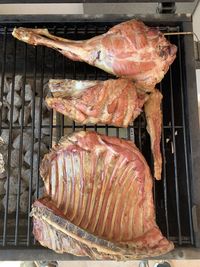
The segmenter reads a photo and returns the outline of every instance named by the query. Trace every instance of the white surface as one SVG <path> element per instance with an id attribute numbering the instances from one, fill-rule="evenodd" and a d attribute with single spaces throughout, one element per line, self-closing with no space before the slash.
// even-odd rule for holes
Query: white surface
<path id="1" fill-rule="evenodd" d="M 80 14 L 84 13 L 85 14 L 109 14 L 113 13 L 118 14 L 128 14 L 132 15 L 137 14 L 151 14 L 155 14 L 158 5 L 155 0 L 155 3 L 145 3 L 145 5 L 142 3 L 100 3 L 95 3 L 73 4 L 74 3 L 66 4 L 56 3 L 56 2 L 52 4 L 0 4 L 0 14 L 59 14 Z M 198 0 L 194 0 L 194 2 L 185 3 L 183 2 L 176 4 L 176 13 L 180 14 L 185 13 L 190 14 L 193 12 L 195 4 Z"/>
<path id="2" fill-rule="evenodd" d="M 140 261 L 134 261 L 122 262 L 102 261 L 67 261 L 69 262 L 64 261 L 63 262 L 59 262 L 58 267 L 101 267 L 139 267 L 139 265 Z M 171 266 L 172 267 L 200 267 L 200 260 L 173 260 L 169 262 Z M 149 267 L 154 267 L 157 262 L 158 261 L 149 261 Z"/>
<path id="3" fill-rule="evenodd" d="M 0 7 L 0 14 L 18 14 L 22 15 L 27 14 L 38 14 L 36 15 L 45 14 L 83 14 L 83 4 L 1 4 Z"/>

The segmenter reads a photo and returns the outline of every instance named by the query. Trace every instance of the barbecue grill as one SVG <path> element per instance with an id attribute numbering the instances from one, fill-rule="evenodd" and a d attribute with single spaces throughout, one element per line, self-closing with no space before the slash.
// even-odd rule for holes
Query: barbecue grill
<path id="1" fill-rule="evenodd" d="M 29 215 L 32 203 L 40 194 L 40 186 L 39 167 L 41 158 L 41 144 L 45 138 L 48 149 L 64 135 L 77 130 L 94 130 L 100 133 L 132 140 L 141 150 L 152 170 L 153 166 L 149 136 L 146 130 L 146 122 L 143 113 L 126 129 L 105 125 L 89 125 L 83 126 L 65 118 L 60 114 L 49 111 L 44 111 L 43 105 L 47 81 L 51 78 L 59 78 L 99 80 L 106 80 L 112 76 L 103 71 L 83 63 L 70 61 L 55 51 L 45 47 L 34 47 L 18 41 L 12 37 L 11 33 L 14 26 L 48 28 L 51 33 L 66 38 L 79 40 L 89 38 L 105 32 L 111 27 L 120 22 L 133 18 L 141 19 L 149 26 L 159 28 L 163 33 L 176 33 L 165 37 L 178 47 L 177 57 L 162 81 L 158 86 L 163 95 L 163 123 L 161 144 L 163 159 L 162 181 L 154 181 L 154 199 L 156 211 L 156 221 L 162 232 L 167 238 L 175 243 L 176 249 L 162 258 L 200 258 L 200 234 L 198 216 L 200 206 L 199 188 L 200 180 L 199 176 L 200 170 L 199 162 L 200 154 L 198 117 L 197 94 L 195 78 L 195 62 L 193 52 L 193 35 L 179 35 L 178 32 L 192 32 L 192 21 L 190 15 L 162 14 L 140 16 L 128 15 L 112 15 L 97 16 L 88 15 L 38 16 L 0 16 L 0 63 L 1 83 L 0 100 L 3 108 L 6 94 L 5 88 L 6 79 L 10 81 L 10 91 L 11 97 L 7 122 L 0 112 L 0 134 L 6 129 L 8 134 L 7 155 L 7 181 L 4 196 L 4 207 L 1 207 L 0 220 L 0 260 L 13 259 L 29 260 L 56 259 L 81 259 L 67 254 L 60 255 L 42 247 L 35 240 L 32 233 L 32 220 Z M 25 132 L 31 137 L 29 166 L 30 174 L 28 178 L 28 205 L 25 212 L 22 212 L 20 204 L 22 184 L 22 173 L 24 164 L 23 147 Z M 19 137 L 19 141 L 16 171 L 17 191 L 14 195 L 16 203 L 16 210 L 9 215 L 9 202 L 12 188 L 10 182 L 13 166 L 12 161 L 13 139 L 17 134 Z M 15 115 L 14 103 L 15 99 L 15 84 L 17 75 L 21 75 L 21 116 L 17 122 L 13 119 Z M 27 123 L 23 123 L 26 112 L 25 88 L 28 82 L 32 87 L 31 100 L 29 105 L 32 111 L 32 115 Z M 33 179 L 36 179 L 35 193 L 33 193 Z M 44 112 L 49 119 L 49 122 L 43 119 Z M 37 150 L 33 144 L 38 143 Z"/>

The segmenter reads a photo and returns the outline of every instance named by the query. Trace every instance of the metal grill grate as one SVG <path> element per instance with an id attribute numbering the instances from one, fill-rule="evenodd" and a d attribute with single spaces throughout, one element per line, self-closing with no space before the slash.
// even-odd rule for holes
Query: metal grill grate
<path id="1" fill-rule="evenodd" d="M 3 112 L 0 112 L 0 128 L 1 134 L 7 130 L 8 139 L 7 154 L 7 183 L 5 187 L 6 191 L 0 197 L 4 199 L 5 208 L 1 205 L 0 221 L 0 245 L 7 248 L 15 246 L 20 247 L 33 248 L 38 246 L 32 235 L 32 223 L 29 214 L 34 197 L 33 186 L 35 186 L 35 197 L 39 196 L 40 179 L 39 174 L 39 165 L 42 155 L 41 146 L 45 141 L 49 150 L 53 142 L 58 141 L 61 136 L 76 130 L 86 129 L 133 140 L 140 149 L 152 168 L 152 158 L 150 150 L 150 141 L 146 129 L 144 113 L 126 129 L 116 128 L 111 126 L 93 125 L 82 126 L 73 122 L 56 113 L 56 122 L 52 111 L 45 111 L 43 107 L 46 84 L 49 78 L 96 79 L 106 80 L 111 76 L 100 70 L 79 62 L 72 62 L 53 50 L 47 48 L 29 46 L 12 38 L 11 33 L 13 25 L 6 25 L 0 28 L 0 53 L 1 85 L 0 100 L 2 104 L 1 109 L 6 106 L 4 98 L 9 90 L 10 94 L 9 121 L 4 118 Z M 161 181 L 154 181 L 154 194 L 157 222 L 163 233 L 178 246 L 193 245 L 194 241 L 192 222 L 190 188 L 190 168 L 188 154 L 188 139 L 185 116 L 184 73 L 184 54 L 181 36 L 173 36 L 170 41 L 178 46 L 177 58 L 160 85 L 158 86 L 163 94 L 163 125 L 161 146 L 163 155 L 163 175 Z M 114 23 L 68 23 L 64 25 L 58 23 L 43 25 L 37 23 L 38 27 L 48 27 L 53 34 L 73 39 L 85 39 L 106 32 Z M 21 75 L 21 116 L 19 121 L 14 121 L 16 111 L 14 107 L 16 75 Z M 27 187 L 27 200 L 28 204 L 24 214 L 20 205 L 24 166 L 30 170 Z M 29 149 L 30 153 L 29 166 L 23 162 L 23 145 L 26 141 L 23 137 L 27 134 L 31 137 Z M 11 199 L 12 184 L 10 184 L 13 170 L 13 160 L 17 160 L 15 175 L 17 190 Z M 19 138 L 17 156 L 13 159 L 13 139 L 17 134 Z M 32 86 L 31 101 L 25 101 L 25 92 L 27 82 Z M 29 118 L 28 123 L 24 123 L 24 119 L 27 114 L 26 108 L 29 104 L 32 111 L 32 117 Z M 179 26 L 167 27 L 163 26 L 159 28 L 164 31 L 179 31 Z M 16 204 L 16 209 L 13 213 L 8 214 L 10 202 L 14 200 Z M 44 120 L 44 114 L 49 120 Z M 38 146 L 33 145 L 37 142 Z"/>

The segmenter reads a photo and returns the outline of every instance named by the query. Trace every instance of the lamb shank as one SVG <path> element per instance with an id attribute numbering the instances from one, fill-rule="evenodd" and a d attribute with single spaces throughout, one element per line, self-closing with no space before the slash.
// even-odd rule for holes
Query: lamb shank
<path id="1" fill-rule="evenodd" d="M 173 249 L 173 243 L 170 242 L 163 236 L 155 222 L 155 214 L 152 193 L 152 179 L 149 168 L 144 158 L 140 152 L 132 142 L 123 140 L 118 138 L 100 135 L 95 132 L 87 132 L 81 131 L 68 136 L 63 137 L 58 145 L 54 146 L 51 152 L 45 155 L 40 168 L 40 173 L 44 181 L 47 197 L 36 201 L 33 206 L 32 215 L 34 219 L 34 233 L 35 237 L 41 244 L 61 253 L 66 252 L 72 253 L 76 255 L 87 255 L 94 259 L 117 259 L 119 260 L 141 258 L 160 255 L 168 252 Z"/>
<path id="2" fill-rule="evenodd" d="M 146 91 L 150 91 L 154 90 L 156 84 L 162 80 L 169 67 L 175 59 L 177 50 L 176 46 L 170 43 L 159 30 L 147 26 L 142 22 L 134 19 L 119 24 L 113 27 L 106 33 L 92 38 L 88 40 L 76 41 L 57 37 L 50 34 L 47 29 L 14 28 L 13 32 L 13 36 L 27 43 L 34 45 L 44 45 L 58 51 L 68 58 L 77 61 L 84 61 L 105 71 L 118 77 L 122 77 L 133 80 L 139 88 Z"/>
<path id="3" fill-rule="evenodd" d="M 84 124 L 90 123 L 97 124 L 107 124 L 119 127 L 127 127 L 142 111 L 142 107 L 144 106 L 147 122 L 147 129 L 150 134 L 151 140 L 151 147 L 154 160 L 154 175 L 156 179 L 161 179 L 162 159 L 160 149 L 160 144 L 162 120 L 161 105 L 162 95 L 156 88 L 151 94 L 147 94 L 136 88 L 135 84 L 130 80 L 124 79 L 101 81 L 80 81 L 65 79 L 67 80 L 50 80 L 49 85 L 51 96 L 46 98 L 46 102 L 49 107 L 65 115 L 79 123 Z"/>

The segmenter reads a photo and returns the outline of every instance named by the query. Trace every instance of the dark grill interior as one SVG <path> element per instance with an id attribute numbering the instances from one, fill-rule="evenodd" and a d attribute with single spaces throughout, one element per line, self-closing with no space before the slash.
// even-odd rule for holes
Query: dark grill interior
<path id="1" fill-rule="evenodd" d="M 43 120 L 42 100 L 45 94 L 44 89 L 49 78 L 94 79 L 107 79 L 111 76 L 100 70 L 83 63 L 70 61 L 51 49 L 40 47 L 33 47 L 18 41 L 11 36 L 12 28 L 16 25 L 1 25 L 0 32 L 0 59 L 1 85 L 0 100 L 3 104 L 5 81 L 6 76 L 11 81 L 11 101 L 9 118 L 10 122 L 3 123 L 2 112 L 0 112 L 0 132 L 8 128 L 8 151 L 7 180 L 10 181 L 13 137 L 16 131 L 20 135 L 19 154 L 16 179 L 18 186 L 17 194 L 13 195 L 17 203 L 15 212 L 8 214 L 8 203 L 11 187 L 8 181 L 5 194 L 0 196 L 5 198 L 5 210 L 1 206 L 0 221 L 0 245 L 9 248 L 15 246 L 29 248 L 33 248 L 38 246 L 32 235 L 32 223 L 29 215 L 34 195 L 32 188 L 33 176 L 37 176 L 35 197 L 39 197 L 39 159 L 41 159 L 41 143 L 44 137 L 43 132 L 44 130 L 49 149 L 52 144 L 52 140 L 56 142 L 63 134 L 82 129 L 92 130 L 133 140 L 143 153 L 152 169 L 152 160 L 149 136 L 146 130 L 145 116 L 143 114 L 131 125 L 126 129 L 117 128 L 110 126 L 94 125 L 81 126 L 69 120 L 58 114 L 54 115 L 52 111 L 46 111 L 46 116 L 50 118 L 50 124 Z M 187 107 L 185 98 L 184 67 L 184 52 L 182 42 L 182 37 L 174 36 L 169 40 L 178 46 L 177 58 L 162 82 L 158 87 L 163 92 L 163 127 L 161 144 L 163 155 L 163 168 L 162 181 L 154 181 L 154 194 L 157 222 L 163 233 L 178 246 L 194 245 L 194 239 L 192 225 L 190 186 L 190 168 L 188 154 L 188 131 L 186 117 Z M 115 23 L 93 23 L 89 23 L 46 24 L 26 24 L 25 27 L 47 27 L 54 34 L 73 39 L 85 39 L 105 32 Z M 38 149 L 34 152 L 37 156 L 35 169 L 33 156 L 30 158 L 30 172 L 28 190 L 28 206 L 26 212 L 22 213 L 20 206 L 20 189 L 22 182 L 21 176 L 23 161 L 23 145 L 25 132 L 31 136 L 30 152 L 32 156 L 34 149 L 34 142 L 38 141 Z M 21 110 L 21 126 L 18 122 L 13 122 L 14 111 L 14 83 L 16 75 L 23 75 L 21 94 L 22 101 Z M 25 105 L 25 85 L 29 81 L 32 85 L 32 97 L 31 106 L 33 114 L 27 125 L 23 124 L 23 118 L 26 114 Z M 181 30 L 179 25 L 168 27 L 159 24 L 161 30 L 165 32 Z M 39 98 L 39 110 L 35 110 L 36 98 Z M 35 125 L 35 116 L 40 122 Z M 56 116 L 56 121 L 52 119 Z"/>

